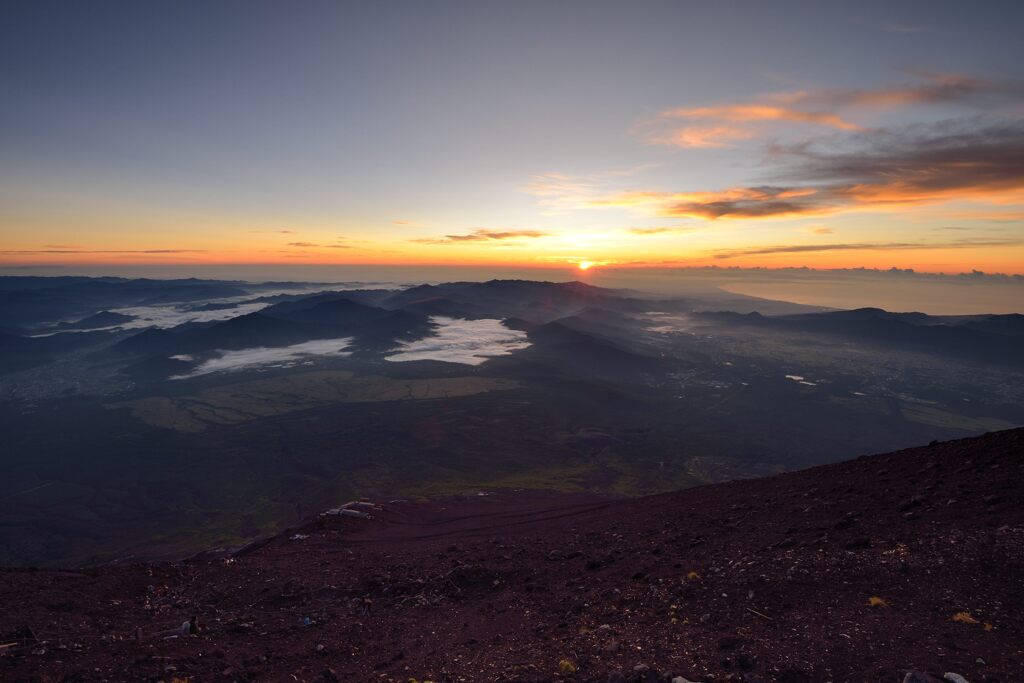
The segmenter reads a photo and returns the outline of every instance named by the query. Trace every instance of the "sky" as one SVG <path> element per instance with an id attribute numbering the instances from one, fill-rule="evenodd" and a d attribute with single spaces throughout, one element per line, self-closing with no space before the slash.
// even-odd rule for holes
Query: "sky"
<path id="1" fill-rule="evenodd" d="M 0 266 L 224 264 L 366 264 L 597 268 L 721 267 L 910 268 L 925 272 L 1024 272 L 1024 4 L 1017 2 L 372 2 L 53 2 L 15 0 L 0 5 Z"/>

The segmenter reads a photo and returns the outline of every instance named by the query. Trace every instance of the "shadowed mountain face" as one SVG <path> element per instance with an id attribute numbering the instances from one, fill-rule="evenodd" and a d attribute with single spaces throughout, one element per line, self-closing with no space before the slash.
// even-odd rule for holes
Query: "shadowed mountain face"
<path id="1" fill-rule="evenodd" d="M 0 320 L 4 326 L 27 327 L 95 313 L 99 310 L 126 306 L 153 305 L 206 300 L 246 295 L 247 291 L 233 283 L 190 279 L 182 280 L 127 280 L 120 278 L 88 278 L 2 277 L 0 281 Z"/>
<path id="2" fill-rule="evenodd" d="M 420 337 L 429 333 L 432 327 L 426 316 L 404 311 L 391 311 L 364 305 L 345 299 L 316 297 L 314 301 L 301 300 L 274 305 L 261 311 L 206 325 L 187 324 L 167 330 L 147 330 L 116 344 L 117 350 L 134 354 L 190 354 L 216 350 L 233 350 L 257 347 L 276 347 L 292 345 L 311 340 L 338 337 L 354 337 L 362 344 L 390 349 L 399 339 Z"/>
<path id="3" fill-rule="evenodd" d="M 130 322 L 136 318 L 134 316 L 108 311 L 102 311 L 77 321 L 69 323 L 61 323 L 59 327 L 65 329 L 76 329 L 83 330 L 113 327 L 122 324 Z"/>
<path id="4" fill-rule="evenodd" d="M 19 371 L 48 364 L 63 356 L 86 348 L 95 347 L 109 341 L 110 335 L 104 332 L 56 334 L 44 337 L 28 337 L 0 332 L 0 374 Z"/>
<path id="5" fill-rule="evenodd" d="M 397 340 L 419 338 L 429 334 L 433 326 L 425 314 L 401 310 L 388 310 L 358 303 L 345 298 L 322 300 L 308 307 L 302 307 L 303 301 L 286 304 L 279 304 L 264 311 L 263 315 L 313 326 L 332 336 L 354 336 L 362 344 L 373 347 L 391 348 Z"/>
<path id="6" fill-rule="evenodd" d="M 672 366 L 663 359 L 628 350 L 608 338 L 581 331 L 569 325 L 582 322 L 580 318 L 570 318 L 533 327 L 527 332 L 532 346 L 521 354 L 522 359 L 547 365 L 551 373 L 572 375 L 587 374 L 596 377 L 638 383 L 649 381 L 652 376 L 664 375 Z"/>
<path id="7" fill-rule="evenodd" d="M 766 317 L 756 313 L 745 315 L 733 313 L 708 313 L 703 315 L 723 323 L 766 328 L 783 332 L 802 332 L 865 341 L 890 349 L 904 349 L 1018 366 L 1024 365 L 1024 346 L 1019 338 L 1024 332 L 1024 316 L 1010 315 L 944 317 L 915 313 L 891 313 L 875 308 L 791 316 Z"/>
<path id="8" fill-rule="evenodd" d="M 484 283 L 465 282 L 415 287 L 397 294 L 385 300 L 385 306 L 463 317 L 523 318 L 536 323 L 543 323 L 574 314 L 585 308 L 602 305 L 627 307 L 631 301 L 618 292 L 577 282 L 563 283 L 550 283 L 510 280 L 493 280 Z"/>
<path id="9" fill-rule="evenodd" d="M 0 660 L 0 677 L 11 680 L 45 677 L 149 680 L 167 676 L 206 678 L 333 680 L 666 681 L 677 675 L 690 680 L 792 681 L 902 681 L 911 669 L 926 682 L 953 671 L 970 681 L 1024 681 L 1024 658 L 1020 657 L 1024 596 L 1024 430 L 1012 430 L 759 479 L 720 484 L 652 497 L 614 499 L 592 495 L 502 491 L 415 503 L 395 500 L 351 506 L 345 514 L 318 516 L 232 555 L 214 553 L 179 562 L 100 567 L 82 571 L 6 571 L 0 584 L 0 632 L 11 645 Z M 167 635 L 195 615 L 199 632 L 168 639 Z"/>

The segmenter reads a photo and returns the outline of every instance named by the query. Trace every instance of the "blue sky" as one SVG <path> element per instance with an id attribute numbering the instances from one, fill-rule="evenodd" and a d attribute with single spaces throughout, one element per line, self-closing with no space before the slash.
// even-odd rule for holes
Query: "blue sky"
<path id="1" fill-rule="evenodd" d="M 0 112 L 0 243 L 7 261 L 139 260 L 544 263 L 587 260 L 596 263 L 708 262 L 725 254 L 793 246 L 842 245 L 841 249 L 724 256 L 751 265 L 794 265 L 779 254 L 796 254 L 809 265 L 895 265 L 937 269 L 978 264 L 1005 269 L 1023 252 L 1022 176 L 1001 165 L 998 187 L 970 182 L 882 207 L 838 198 L 835 189 L 789 175 L 774 146 L 825 145 L 830 153 L 931 143 L 955 132 L 1004 146 L 1021 143 L 1024 8 L 1018 3 L 516 2 L 77 3 L 11 2 L 0 9 L 0 78 L 6 101 Z M 745 214 L 711 216 L 673 206 L 735 200 L 735 188 L 811 186 L 828 201 L 787 214 L 747 215 L 750 201 L 762 209 L 777 196 L 744 197 Z M 848 128 L 789 118 L 737 122 L 734 107 L 768 103 L 839 117 Z M 882 100 L 880 94 L 950 86 L 941 97 Z M 621 201 L 624 193 L 661 193 L 642 205 Z M 845 187 L 862 183 L 861 176 L 834 180 Z M 954 238 L 936 228 L 964 228 Z"/>

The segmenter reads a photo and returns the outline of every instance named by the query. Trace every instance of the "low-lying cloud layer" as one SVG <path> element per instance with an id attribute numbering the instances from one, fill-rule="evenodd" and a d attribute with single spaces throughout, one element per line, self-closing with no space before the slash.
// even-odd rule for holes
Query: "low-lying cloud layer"
<path id="1" fill-rule="evenodd" d="M 314 363 L 313 358 L 326 356 L 341 357 L 348 356 L 351 352 L 346 350 L 352 340 L 351 338 L 335 338 L 337 339 L 315 340 L 284 347 L 259 347 L 247 349 L 215 352 L 217 356 L 206 360 L 186 374 L 173 376 L 169 379 L 179 380 L 217 372 L 232 372 L 261 367 L 274 366 L 289 367 L 298 363 Z M 191 360 L 184 356 L 181 360 Z"/>
<path id="2" fill-rule="evenodd" d="M 536 230 L 497 230 L 479 229 L 467 234 L 452 234 L 437 238 L 421 238 L 410 240 L 422 244 L 448 244 L 470 242 L 497 242 L 524 239 L 532 239 L 549 236 L 548 232 Z"/>
<path id="3" fill-rule="evenodd" d="M 478 365 L 495 356 L 505 355 L 530 345 L 525 332 L 508 328 L 500 320 L 492 319 L 468 320 L 434 316 L 431 321 L 438 325 L 435 335 L 404 343 L 401 350 L 385 358 L 390 361 L 434 360 L 472 365 Z"/>

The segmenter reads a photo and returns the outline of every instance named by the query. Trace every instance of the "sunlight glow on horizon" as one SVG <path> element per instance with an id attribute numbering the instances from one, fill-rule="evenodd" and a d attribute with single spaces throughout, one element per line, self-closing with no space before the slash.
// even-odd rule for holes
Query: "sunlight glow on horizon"
<path id="1" fill-rule="evenodd" d="M 445 265 L 542 268 L 557 264 L 583 272 L 596 267 L 645 268 L 718 265 L 723 267 L 910 268 L 924 272 L 1024 272 L 1024 77 L 1010 9 L 991 16 L 963 7 L 935 14 L 936 33 L 893 34 L 894 14 L 921 10 L 868 4 L 857 23 L 839 11 L 824 10 L 797 27 L 780 11 L 753 4 L 742 12 L 654 3 L 644 9 L 564 4 L 543 9 L 412 4 L 399 14 L 374 6 L 312 5 L 239 16 L 222 8 L 172 5 L 100 12 L 72 7 L 58 17 L 29 3 L 11 10 L 2 82 L 18 94 L 0 113 L 0 267 L 196 264 Z M 977 51 L 949 51 L 948 37 L 973 35 Z M 815 41 L 844 32 L 825 54 Z M 54 45 L 46 60 L 37 59 L 40 44 Z"/>

